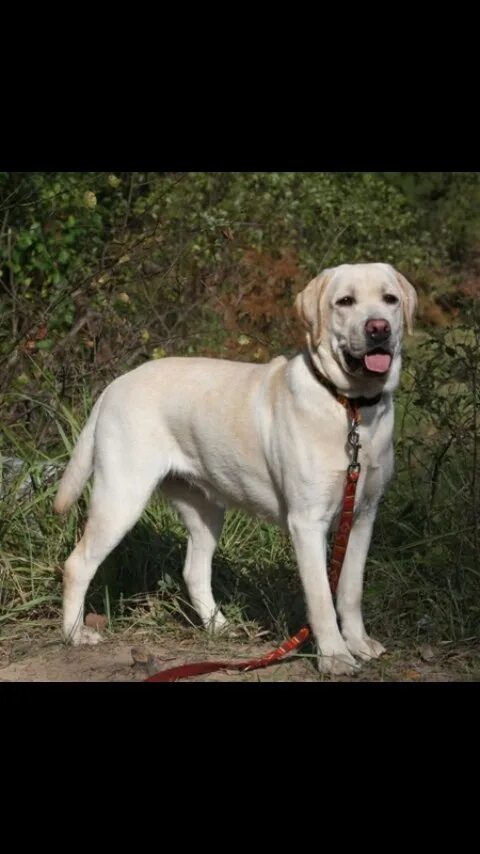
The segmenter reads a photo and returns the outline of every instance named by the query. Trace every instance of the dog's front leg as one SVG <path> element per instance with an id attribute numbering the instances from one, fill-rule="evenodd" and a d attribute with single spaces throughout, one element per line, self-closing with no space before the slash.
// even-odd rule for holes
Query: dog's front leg
<path id="1" fill-rule="evenodd" d="M 354 655 L 365 660 L 379 657 L 385 650 L 382 644 L 368 636 L 364 627 L 362 613 L 362 601 L 364 569 L 370 543 L 376 512 L 376 507 L 371 507 L 358 515 L 351 530 L 349 542 L 339 583 L 337 595 L 337 610 L 341 621 L 342 633 L 349 651 Z"/>
<path id="2" fill-rule="evenodd" d="M 305 595 L 310 625 L 316 641 L 318 650 L 318 664 L 320 672 L 339 675 L 354 673 L 358 666 L 350 653 L 338 627 L 337 620 L 328 581 L 326 563 L 326 538 L 328 530 L 328 523 L 321 521 L 313 521 L 307 517 L 289 514 L 288 525 L 294 547 Z"/>

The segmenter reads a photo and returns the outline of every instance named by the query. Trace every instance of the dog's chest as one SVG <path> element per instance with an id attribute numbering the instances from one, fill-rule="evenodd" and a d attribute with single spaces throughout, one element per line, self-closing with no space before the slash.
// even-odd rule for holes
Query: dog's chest
<path id="1" fill-rule="evenodd" d="M 361 475 L 358 492 L 357 510 L 364 504 L 378 500 L 393 473 L 393 449 L 391 435 L 391 431 L 385 429 L 383 424 L 379 425 L 371 425 L 360 429 L 360 440 L 361 446 L 358 457 L 361 467 Z"/>

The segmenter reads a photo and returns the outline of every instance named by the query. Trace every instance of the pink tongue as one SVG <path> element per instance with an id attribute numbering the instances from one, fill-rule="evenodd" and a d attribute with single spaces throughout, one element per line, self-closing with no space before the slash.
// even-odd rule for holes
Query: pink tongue
<path id="1" fill-rule="evenodd" d="M 392 358 L 389 354 L 377 353 L 370 354 L 367 354 L 364 358 L 364 362 L 367 369 L 372 372 L 383 373 L 387 372 L 391 364 Z"/>

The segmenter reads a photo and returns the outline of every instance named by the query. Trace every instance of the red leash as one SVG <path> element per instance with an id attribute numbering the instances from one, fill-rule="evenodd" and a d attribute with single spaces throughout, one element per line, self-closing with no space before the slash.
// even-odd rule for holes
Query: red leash
<path id="1" fill-rule="evenodd" d="M 356 488 L 360 473 L 360 466 L 358 462 L 359 440 L 358 426 L 360 419 L 358 407 L 352 404 L 347 398 L 339 397 L 339 401 L 344 405 L 351 418 L 351 428 L 347 438 L 352 448 L 352 461 L 347 470 L 340 520 L 336 532 L 328 575 L 332 596 L 336 593 L 352 526 Z M 223 661 L 186 664 L 159 672 L 144 681 L 148 682 L 173 682 L 179 679 L 224 670 L 248 671 L 267 667 L 303 645 L 311 634 L 309 627 L 305 626 L 296 634 L 279 647 L 263 657 L 240 662 L 229 662 Z"/>

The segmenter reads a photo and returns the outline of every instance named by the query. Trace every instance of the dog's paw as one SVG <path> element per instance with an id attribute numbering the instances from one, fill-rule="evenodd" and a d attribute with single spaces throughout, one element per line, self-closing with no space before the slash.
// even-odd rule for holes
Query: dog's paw
<path id="1" fill-rule="evenodd" d="M 71 643 L 73 646 L 90 645 L 95 645 L 102 642 L 103 638 L 98 632 L 87 626 L 83 625 L 77 629 L 73 635 L 67 637 L 67 642 Z"/>
<path id="2" fill-rule="evenodd" d="M 347 647 L 350 653 L 365 661 L 376 658 L 379 658 L 386 650 L 382 644 L 366 635 L 360 638 L 351 638 L 346 640 Z"/>
<path id="3" fill-rule="evenodd" d="M 228 623 L 221 611 L 216 611 L 212 618 L 206 623 L 205 627 L 208 632 L 212 634 L 218 634 L 226 630 L 228 626 Z"/>
<path id="4" fill-rule="evenodd" d="M 346 648 L 346 651 L 331 652 L 328 654 L 324 651 L 318 653 L 318 668 L 320 673 L 334 675 L 353 675 L 359 671 L 360 666 Z"/>

